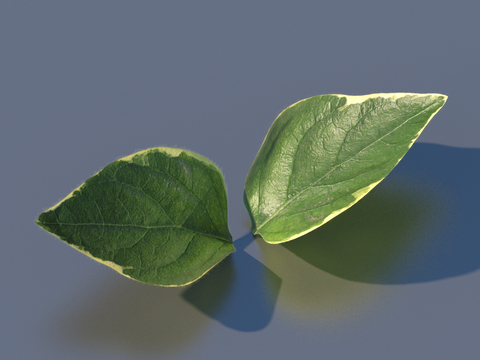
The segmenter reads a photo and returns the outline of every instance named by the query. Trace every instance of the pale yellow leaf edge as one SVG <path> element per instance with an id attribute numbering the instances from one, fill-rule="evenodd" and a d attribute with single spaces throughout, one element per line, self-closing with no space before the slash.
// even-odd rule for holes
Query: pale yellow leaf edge
<path id="1" fill-rule="evenodd" d="M 362 199 L 366 195 L 376 186 L 386 178 L 384 177 L 378 181 L 363 188 L 351 194 L 356 199 L 352 203 L 341 209 L 334 211 L 329 215 L 320 223 L 309 229 L 289 237 L 281 241 L 271 242 L 266 239 L 260 232 L 255 232 L 254 235 L 260 235 L 268 244 L 278 244 L 290 241 L 298 238 L 318 228 L 348 209 Z M 360 96 L 356 96 L 337 94 L 328 94 L 333 96 L 346 97 L 348 102 L 345 106 L 357 103 L 360 103 L 368 99 L 380 97 L 397 99 L 406 96 L 435 96 L 445 98 L 444 105 L 447 100 L 448 96 L 442 94 L 432 93 L 425 94 L 411 93 L 379 93 Z M 417 139 L 434 116 L 442 109 L 443 104 L 438 110 L 434 112 L 412 140 L 408 147 L 410 149 L 413 144 Z M 293 104 L 283 111 L 277 118 L 288 109 L 304 101 L 311 99 L 310 97 L 299 101 Z M 400 162 L 403 156 L 396 162 L 395 166 Z"/>

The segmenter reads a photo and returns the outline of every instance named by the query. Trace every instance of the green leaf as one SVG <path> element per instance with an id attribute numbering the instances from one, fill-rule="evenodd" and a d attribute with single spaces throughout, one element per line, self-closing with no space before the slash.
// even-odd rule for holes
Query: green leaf
<path id="1" fill-rule="evenodd" d="M 280 243 L 292 240 L 315 229 L 355 204 L 383 179 L 387 176 L 405 154 L 430 120 L 445 103 L 447 96 L 435 94 L 392 93 L 361 96 L 333 95 L 320 95 L 297 102 L 286 109 L 280 114 L 271 127 L 257 155 L 246 179 L 244 201 L 252 221 L 252 234 L 261 235 L 268 243 Z"/>
<path id="2" fill-rule="evenodd" d="M 42 213 L 36 221 L 41 227 L 57 236 L 78 250 L 130 278 L 147 283 L 165 286 L 177 286 L 189 284 L 199 278 L 234 250 L 227 222 L 227 202 L 225 184 L 221 173 L 213 163 L 204 157 L 186 150 L 167 148 L 152 148 L 120 159 L 110 164 L 88 180 L 58 204 Z"/>

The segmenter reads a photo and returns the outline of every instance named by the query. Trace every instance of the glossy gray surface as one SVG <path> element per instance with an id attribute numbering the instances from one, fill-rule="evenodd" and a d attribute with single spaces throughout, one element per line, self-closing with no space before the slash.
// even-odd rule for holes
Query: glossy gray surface
<path id="1" fill-rule="evenodd" d="M 0 348 L 4 359 L 254 359 L 477 359 L 479 351 L 480 256 L 478 194 L 480 149 L 478 111 L 480 74 L 479 5 L 473 2 L 454 3 L 429 1 L 321 1 L 173 2 L 3 2 L 0 6 L 0 145 L 2 153 L 0 223 L 2 230 L 0 320 Z M 238 251 L 204 279 L 187 288 L 158 288 L 131 281 L 78 253 L 38 227 L 33 219 L 107 164 L 134 151 L 156 146 L 184 147 L 208 157 L 222 168 L 228 186 L 230 227 Z M 249 220 L 243 205 L 243 181 L 270 124 L 285 107 L 301 99 L 324 93 L 362 94 L 396 92 L 439 92 L 450 96 L 445 106 L 433 119 L 410 152 L 390 176 L 359 204 L 298 243 L 272 246 L 248 236 Z"/>

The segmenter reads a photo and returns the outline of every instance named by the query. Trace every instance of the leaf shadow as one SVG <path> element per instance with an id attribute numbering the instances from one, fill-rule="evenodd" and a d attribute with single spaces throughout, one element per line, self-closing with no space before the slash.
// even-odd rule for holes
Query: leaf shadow
<path id="1" fill-rule="evenodd" d="M 254 236 L 250 233 L 233 242 L 237 250 L 213 269 L 205 276 L 190 286 L 182 295 L 184 299 L 202 312 L 226 326 L 236 330 L 248 332 L 261 330 L 269 324 L 272 318 L 281 284 L 281 279 L 266 266 L 244 251 L 247 246 L 254 241 Z"/>
<path id="2" fill-rule="evenodd" d="M 465 274 L 480 269 L 480 238 L 478 229 L 480 193 L 477 188 L 480 183 L 480 172 L 473 167 L 480 162 L 480 149 L 469 149 L 430 144 L 415 144 L 390 175 L 357 204 L 318 229 L 282 246 L 317 268 L 344 279 L 373 284 L 401 284 L 426 282 Z"/>
<path id="3" fill-rule="evenodd" d="M 201 279 L 187 287 L 170 288 L 148 285 L 118 276 L 112 272 L 107 286 L 103 283 L 97 285 L 95 290 L 86 298 L 78 298 L 57 313 L 50 334 L 67 342 L 90 348 L 96 348 L 121 354 L 144 355 L 153 355 L 177 353 L 198 339 L 211 318 L 230 328 L 241 331 L 257 331 L 267 326 L 272 318 L 281 283 L 280 278 L 257 260 L 243 250 L 253 241 L 253 234 L 248 234 L 235 241 L 237 251 L 226 258 Z"/>

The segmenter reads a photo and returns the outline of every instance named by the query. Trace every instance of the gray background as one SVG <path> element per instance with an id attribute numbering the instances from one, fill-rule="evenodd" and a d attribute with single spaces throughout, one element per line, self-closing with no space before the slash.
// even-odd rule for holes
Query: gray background
<path id="1" fill-rule="evenodd" d="M 480 350 L 479 331 L 480 311 L 478 225 L 478 171 L 480 146 L 478 108 L 480 73 L 480 7 L 476 1 L 253 1 L 2 1 L 0 5 L 0 131 L 1 162 L 0 347 L 4 359 L 205 359 L 210 358 L 319 359 L 476 359 Z M 355 271 L 348 274 L 300 256 L 302 248 L 272 247 L 248 237 L 249 221 L 243 206 L 243 182 L 270 124 L 285 107 L 305 97 L 331 93 L 360 95 L 379 92 L 434 92 L 449 95 L 449 100 L 420 137 L 419 142 L 401 163 L 404 167 L 391 176 L 370 206 L 373 212 L 389 197 L 398 202 L 406 198 L 397 194 L 421 194 L 425 199 L 414 198 L 394 215 L 408 216 L 393 225 L 410 231 L 388 234 L 401 242 L 428 243 L 403 254 L 401 269 L 415 269 L 401 276 L 382 278 L 358 277 Z M 188 289 L 163 289 L 132 282 L 70 248 L 35 225 L 33 219 L 107 164 L 138 150 L 159 146 L 187 148 L 211 159 L 223 170 L 228 189 L 230 230 L 240 249 L 224 270 L 236 276 L 211 275 L 206 282 Z M 358 229 L 343 237 L 362 238 L 377 225 L 364 226 L 351 217 L 326 230 L 335 236 L 344 229 Z M 216 292 L 216 283 L 223 283 L 227 295 Z M 424 209 L 409 220 L 409 209 Z"/>

